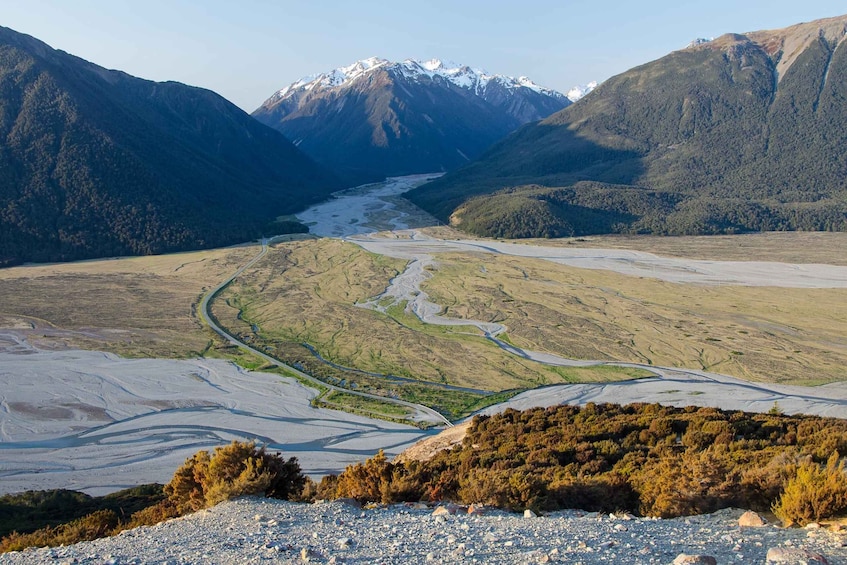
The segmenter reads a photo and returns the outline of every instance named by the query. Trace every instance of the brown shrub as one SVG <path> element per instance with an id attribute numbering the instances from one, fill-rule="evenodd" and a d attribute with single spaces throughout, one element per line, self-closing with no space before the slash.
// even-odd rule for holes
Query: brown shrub
<path id="1" fill-rule="evenodd" d="M 285 462 L 279 454 L 267 454 L 264 447 L 257 449 L 255 443 L 233 441 L 230 445 L 216 448 L 211 456 L 207 451 L 200 451 L 190 458 L 177 470 L 172 479 L 163 489 L 180 514 L 212 506 L 222 501 L 241 496 L 261 494 L 278 498 L 287 498 L 301 491 L 306 481 L 294 457 Z"/>
<path id="2" fill-rule="evenodd" d="M 388 502 L 383 500 L 383 493 L 387 491 L 387 486 L 391 479 L 394 465 L 388 461 L 383 451 L 381 449 L 377 455 L 367 461 L 349 466 L 338 476 L 336 481 L 334 498 L 353 498 L 362 503 L 373 502 Z"/>
<path id="3" fill-rule="evenodd" d="M 839 461 L 838 452 L 833 452 L 826 465 L 821 465 L 808 460 L 800 464 L 795 474 L 788 482 L 782 494 L 773 507 L 774 514 L 787 525 L 796 523 L 801 525 L 838 515 L 847 511 L 847 474 L 843 460 Z"/>

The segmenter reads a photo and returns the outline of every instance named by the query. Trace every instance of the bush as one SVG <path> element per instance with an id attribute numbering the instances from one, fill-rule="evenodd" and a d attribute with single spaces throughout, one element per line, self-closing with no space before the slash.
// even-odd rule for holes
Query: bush
<path id="1" fill-rule="evenodd" d="M 713 512 L 721 508 L 743 506 L 760 512 L 771 508 L 803 461 L 819 461 L 847 438 L 847 419 L 726 412 L 712 408 L 677 408 L 639 403 L 627 406 L 589 404 L 584 407 L 564 406 L 517 411 L 509 409 L 491 417 L 475 417 L 461 445 L 439 452 L 430 461 L 390 463 L 382 453 L 368 461 L 348 467 L 340 476 L 325 478 L 315 490 L 318 498 L 354 497 L 362 501 L 389 502 L 420 500 L 484 503 L 505 508 L 552 510 L 571 508 L 604 511 L 626 510 L 665 517 Z M 816 504 L 838 512 L 843 475 L 829 471 L 829 478 L 807 495 L 821 498 Z"/>
<path id="2" fill-rule="evenodd" d="M 810 522 L 832 517 L 847 511 L 847 474 L 843 460 L 839 461 L 839 453 L 833 452 L 825 466 L 807 460 L 800 464 L 794 477 L 789 480 L 781 496 L 773 508 L 774 514 L 787 525 L 796 524 L 804 525 Z"/>
<path id="3" fill-rule="evenodd" d="M 286 461 L 278 454 L 267 454 L 264 447 L 258 449 L 254 442 L 243 442 L 233 441 L 229 446 L 219 447 L 210 455 L 208 451 L 200 451 L 186 461 L 176 472 L 171 481 L 164 488 L 169 500 L 180 514 L 194 511 L 213 506 L 222 501 L 241 496 L 261 494 L 277 498 L 288 498 L 300 492 L 306 481 L 295 458 Z"/>
<path id="4" fill-rule="evenodd" d="M 195 511 L 238 496 L 257 494 L 278 498 L 303 500 L 310 495 L 302 492 L 307 484 L 295 457 L 286 461 L 278 454 L 267 454 L 264 448 L 256 448 L 255 442 L 234 442 L 228 446 L 216 448 L 212 455 L 207 451 L 200 451 L 187 460 L 175 473 L 170 483 L 163 488 L 159 485 L 145 485 L 96 499 L 69 491 L 31 492 L 0 498 L 0 508 L 29 508 L 39 520 L 60 520 L 62 515 L 53 516 L 60 510 L 65 513 L 74 501 L 95 502 L 113 507 L 99 510 L 56 526 L 48 526 L 29 533 L 12 532 L 0 541 L 0 552 L 15 551 L 35 546 L 53 546 L 91 540 L 115 534 L 126 529 L 154 524 Z M 124 515 L 132 514 L 128 520 L 121 520 L 115 510 Z M 310 481 L 312 492 L 316 486 Z M 162 500 L 162 489 L 167 497 Z"/>
<path id="5" fill-rule="evenodd" d="M 0 552 L 19 551 L 28 547 L 55 546 L 88 541 L 109 535 L 118 527 L 119 521 L 117 514 L 110 510 L 101 510 L 54 528 L 44 528 L 31 533 L 21 534 L 14 532 L 4 538 L 0 544 Z"/>
<path id="6" fill-rule="evenodd" d="M 335 485 L 335 492 L 330 498 L 353 498 L 362 503 L 373 502 L 389 502 L 383 500 L 383 493 L 386 489 L 386 485 L 390 482 L 394 465 L 388 461 L 381 449 L 377 455 L 363 463 L 349 466 L 338 476 Z"/>

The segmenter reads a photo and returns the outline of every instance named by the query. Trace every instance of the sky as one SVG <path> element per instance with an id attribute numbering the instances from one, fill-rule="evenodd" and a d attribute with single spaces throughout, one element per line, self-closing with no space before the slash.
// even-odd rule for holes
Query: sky
<path id="1" fill-rule="evenodd" d="M 405 1 L 341 0 L 0 0 L 0 25 L 34 36 L 54 47 L 103 66 L 151 80 L 174 80 L 216 91 L 249 113 L 276 91 L 305 76 L 334 69 L 374 55 L 391 60 L 442 58 L 500 74 L 529 77 L 540 85 L 566 92 L 573 86 L 607 78 L 686 46 L 692 39 L 774 28 L 847 13 L 843 0 L 712 0 L 706 1 L 498 0 Z"/>

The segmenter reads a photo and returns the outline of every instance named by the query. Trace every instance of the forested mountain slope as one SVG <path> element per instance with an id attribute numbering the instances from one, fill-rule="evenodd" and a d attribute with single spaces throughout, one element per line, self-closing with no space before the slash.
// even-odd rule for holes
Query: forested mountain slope
<path id="1" fill-rule="evenodd" d="M 777 30 L 727 35 L 676 52 L 607 80 L 584 99 L 541 122 L 523 127 L 469 166 L 409 193 L 409 199 L 441 218 L 473 233 L 508 237 L 557 236 L 615 232 L 671 234 L 731 233 L 748 230 L 847 230 L 847 56 L 847 15 Z"/>
<path id="2" fill-rule="evenodd" d="M 34 38 L 0 27 L 0 265 L 26 261 L 56 261 L 125 254 L 147 254 L 236 243 L 257 237 L 274 218 L 322 198 L 341 185 L 338 180 L 311 161 L 278 132 L 259 123 L 215 93 L 173 82 L 154 83 L 100 67 L 52 48 Z"/>

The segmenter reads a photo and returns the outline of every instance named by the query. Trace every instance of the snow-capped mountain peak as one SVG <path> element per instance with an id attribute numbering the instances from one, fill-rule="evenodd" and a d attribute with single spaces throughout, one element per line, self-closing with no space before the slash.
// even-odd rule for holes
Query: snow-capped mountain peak
<path id="1" fill-rule="evenodd" d="M 408 59 L 398 64 L 378 57 L 371 57 L 325 73 L 307 76 L 279 91 L 272 97 L 272 101 L 280 100 L 301 92 L 332 88 L 343 88 L 352 84 L 361 78 L 378 69 L 384 69 L 412 80 L 440 77 L 460 87 L 471 91 L 478 95 L 483 95 L 490 83 L 494 82 L 508 90 L 526 88 L 542 94 L 556 98 L 566 98 L 561 93 L 540 86 L 525 76 L 517 78 L 495 74 L 490 74 L 484 70 L 441 59 L 432 59 L 424 61 Z"/>
<path id="2" fill-rule="evenodd" d="M 424 62 L 418 62 L 422 67 L 430 71 L 434 71 L 450 69 L 457 69 L 462 67 L 463 65 L 458 64 L 451 61 L 447 61 L 434 58 Z"/>
<path id="3" fill-rule="evenodd" d="M 280 131 L 317 161 L 330 167 L 347 182 L 361 184 L 379 178 L 422 172 L 450 170 L 464 165 L 493 144 L 525 123 L 541 120 L 571 104 L 564 94 L 540 86 L 525 76 L 517 78 L 489 73 L 485 70 L 443 59 L 406 59 L 397 63 L 373 56 L 327 72 L 306 77 L 275 93 L 251 114 L 259 121 Z"/>
<path id="4" fill-rule="evenodd" d="M 570 89 L 566 95 L 571 102 L 575 102 L 583 97 L 595 89 L 598 85 L 598 81 L 592 81 L 585 85 L 579 85 L 574 87 Z"/>

